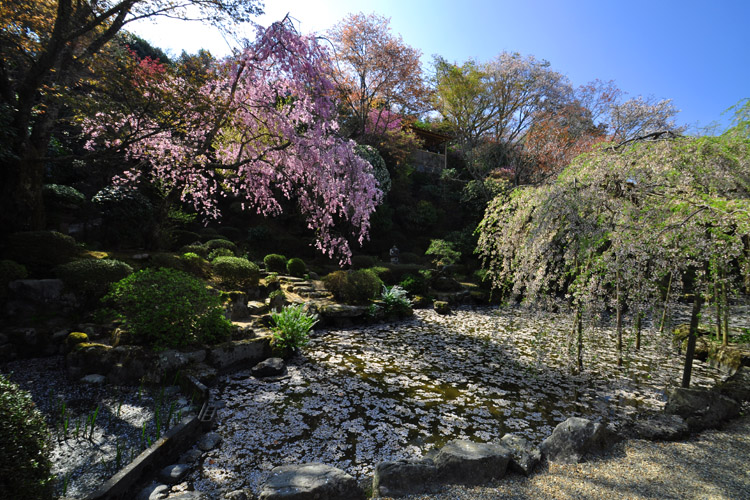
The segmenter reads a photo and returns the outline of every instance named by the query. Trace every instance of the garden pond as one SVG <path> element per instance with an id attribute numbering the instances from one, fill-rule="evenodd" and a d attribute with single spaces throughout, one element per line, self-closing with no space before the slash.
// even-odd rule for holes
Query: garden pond
<path id="1" fill-rule="evenodd" d="M 615 330 L 611 327 L 585 327 L 584 373 L 571 375 L 568 337 L 573 327 L 571 315 L 531 312 L 518 308 L 466 308 L 443 317 L 430 310 L 416 310 L 413 320 L 365 327 L 317 330 L 309 343 L 288 366 L 288 376 L 275 379 L 256 379 L 246 370 L 223 376 L 211 395 L 219 407 L 218 418 L 223 444 L 204 455 L 202 467 L 192 473 L 193 488 L 215 496 L 244 487 L 257 492 L 273 467 L 290 463 L 321 462 L 341 468 L 363 481 L 380 461 L 421 458 L 447 441 L 458 438 L 484 442 L 497 441 L 507 432 L 519 433 L 537 444 L 549 435 L 557 424 L 574 415 L 625 427 L 642 413 L 663 409 L 666 388 L 680 383 L 684 359 L 672 346 L 670 333 L 659 334 L 647 321 L 644 325 L 641 350 L 635 351 L 632 328 L 625 331 L 624 367 L 617 369 Z M 717 370 L 696 360 L 691 386 L 710 386 L 724 376 Z M 674 313 L 676 323 L 687 321 L 687 310 Z"/>

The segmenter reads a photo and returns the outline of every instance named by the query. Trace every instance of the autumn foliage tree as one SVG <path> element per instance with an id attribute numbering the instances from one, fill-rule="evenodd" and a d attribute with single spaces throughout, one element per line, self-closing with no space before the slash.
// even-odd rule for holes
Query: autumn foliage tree
<path id="1" fill-rule="evenodd" d="M 400 36 L 395 36 L 390 32 L 390 19 L 374 14 L 357 13 L 349 15 L 329 31 L 328 36 L 334 48 L 334 63 L 332 67 L 332 76 L 337 85 L 346 112 L 352 119 L 352 132 L 354 136 L 366 135 L 368 125 L 377 129 L 384 127 L 388 128 L 391 122 L 389 113 L 394 112 L 404 116 L 411 116 L 423 112 L 428 106 L 430 92 L 425 82 L 420 61 L 420 52 L 404 43 Z"/>
<path id="2" fill-rule="evenodd" d="M 161 16 L 202 19 L 223 26 L 234 26 L 236 22 L 246 21 L 260 12 L 257 0 L 189 0 L 182 2 L 166 0 L 15 0 L 2 2 L 0 13 L 0 120 L 3 165 L 0 171 L 0 224 L 3 232 L 43 227 L 44 217 L 41 190 L 49 141 L 66 98 L 97 54 L 111 42 L 125 25 L 136 20 Z"/>
<path id="3" fill-rule="evenodd" d="M 218 65 L 204 82 L 196 87 L 194 80 L 151 61 L 141 61 L 133 83 L 150 103 L 148 113 L 126 113 L 116 110 L 98 113 L 84 123 L 90 138 L 88 148 L 120 149 L 138 165 L 121 176 L 120 182 L 146 181 L 178 192 L 182 200 L 207 216 L 218 217 L 218 199 L 228 195 L 241 199 L 249 207 L 264 215 L 275 215 L 281 212 L 280 197 L 295 201 L 316 236 L 316 247 L 322 251 L 346 262 L 350 254 L 348 232 L 361 244 L 368 235 L 369 218 L 382 196 L 369 163 L 356 154 L 353 142 L 339 137 L 334 86 L 326 72 L 330 64 L 327 51 L 313 37 L 299 35 L 287 19 L 266 29 L 258 28 L 257 38 L 239 54 Z"/>

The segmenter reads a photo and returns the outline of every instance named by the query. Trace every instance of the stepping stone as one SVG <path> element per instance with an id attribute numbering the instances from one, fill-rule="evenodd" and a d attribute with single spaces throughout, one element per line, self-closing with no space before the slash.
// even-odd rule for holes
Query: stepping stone
<path id="1" fill-rule="evenodd" d="M 91 374 L 81 378 L 80 381 L 83 383 L 94 385 L 104 385 L 106 378 L 104 375 L 96 374 Z"/>
<path id="2" fill-rule="evenodd" d="M 159 474 L 159 479 L 165 483 L 170 484 L 175 484 L 179 482 L 187 475 L 190 470 L 190 465 L 186 464 L 173 464 L 175 465 L 170 465 L 162 469 Z"/>
<path id="3" fill-rule="evenodd" d="M 162 500 L 167 498 L 169 494 L 169 486 L 162 484 L 154 483 L 141 490 L 135 500 Z"/>
<path id="4" fill-rule="evenodd" d="M 189 464 L 195 463 L 199 460 L 203 453 L 202 451 L 194 448 L 189 450 L 180 456 L 179 459 L 180 463 Z"/>
<path id="5" fill-rule="evenodd" d="M 219 445 L 222 441 L 222 437 L 218 433 L 214 432 L 210 432 L 203 435 L 198 441 L 197 445 L 200 450 L 205 451 L 209 451 Z"/>

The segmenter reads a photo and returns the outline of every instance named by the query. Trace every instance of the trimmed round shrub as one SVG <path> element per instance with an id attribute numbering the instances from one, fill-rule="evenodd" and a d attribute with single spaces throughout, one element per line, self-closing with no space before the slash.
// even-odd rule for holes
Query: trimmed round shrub
<path id="1" fill-rule="evenodd" d="M 130 186 L 118 185 L 110 185 L 97 192 L 91 200 L 102 216 L 102 236 L 105 242 L 115 244 L 119 246 L 138 247 L 145 241 L 151 225 L 154 213 L 153 206 L 145 196 L 136 189 Z"/>
<path id="2" fill-rule="evenodd" d="M 58 277 L 71 289 L 86 296 L 98 298 L 107 293 L 111 284 L 120 280 L 133 273 L 132 267 L 126 263 L 113 259 L 84 259 L 74 261 L 58 266 L 55 270 Z"/>
<path id="3" fill-rule="evenodd" d="M 69 262 L 79 254 L 80 250 L 75 240 L 71 237 L 55 231 L 30 231 L 15 233 L 9 236 L 6 254 L 11 259 L 25 266 L 31 275 L 38 277 L 50 272 L 55 266 Z"/>
<path id="4" fill-rule="evenodd" d="M 257 286 L 259 281 L 260 273 L 258 266 L 254 263 L 242 258 L 225 256 L 227 257 L 218 257 L 212 261 L 213 274 L 226 284 L 236 286 Z"/>
<path id="5" fill-rule="evenodd" d="M 205 245 L 209 250 L 209 251 L 221 248 L 231 250 L 233 254 L 236 254 L 237 250 L 236 244 L 228 240 L 224 239 L 213 239 L 206 242 Z"/>
<path id="6" fill-rule="evenodd" d="M 200 235 L 194 232 L 189 231 L 180 229 L 175 229 L 171 231 L 171 236 L 173 240 L 173 247 L 178 248 L 195 243 L 200 241 Z"/>
<path id="7" fill-rule="evenodd" d="M 303 277 L 307 270 L 306 264 L 302 259 L 298 258 L 292 258 L 287 262 L 286 267 L 287 273 L 292 276 L 299 277 Z"/>
<path id="8" fill-rule="evenodd" d="M 44 418 L 35 406 L 28 392 L 21 389 L 0 374 L 0 479 L 0 498 L 7 499 L 52 499 L 52 488 L 51 463 L 49 455 L 47 427 Z"/>
<path id="9" fill-rule="evenodd" d="M 365 303 L 379 295 L 383 285 L 382 281 L 378 277 L 371 269 L 364 269 L 363 270 L 345 271 L 336 271 L 324 277 L 323 279 L 327 289 L 331 292 L 338 301 L 350 304 L 360 304 Z"/>
<path id="10" fill-rule="evenodd" d="M 0 300 L 8 296 L 8 286 L 10 282 L 17 280 L 26 278 L 28 274 L 25 266 L 11 260 L 0 260 Z"/>
<path id="11" fill-rule="evenodd" d="M 267 254 L 263 260 L 265 265 L 266 271 L 271 272 L 282 273 L 282 274 L 286 272 L 287 259 L 285 256 L 278 254 Z"/>
<path id="12" fill-rule="evenodd" d="M 235 255 L 233 251 L 227 248 L 217 248 L 210 251 L 208 255 L 208 260 L 212 261 L 218 257 L 223 257 L 225 256 L 234 257 Z"/>
<path id="13" fill-rule="evenodd" d="M 137 342 L 159 349 L 182 346 L 197 342 L 216 342 L 228 338 L 231 326 L 228 320 L 224 319 L 219 297 L 210 293 L 203 281 L 185 272 L 163 268 L 158 270 L 145 269 L 135 273 L 112 285 L 112 291 L 104 298 L 112 303 L 115 309 L 124 320 L 127 328 Z"/>
<path id="14" fill-rule="evenodd" d="M 45 184 L 42 188 L 42 194 L 45 205 L 52 208 L 69 207 L 79 207 L 87 201 L 85 195 L 76 189 L 70 186 L 55 184 Z"/>
<path id="15" fill-rule="evenodd" d="M 191 252 L 186 252 L 181 258 L 183 269 L 196 276 L 203 278 L 207 277 L 210 273 L 211 267 L 209 262 L 198 254 Z"/>

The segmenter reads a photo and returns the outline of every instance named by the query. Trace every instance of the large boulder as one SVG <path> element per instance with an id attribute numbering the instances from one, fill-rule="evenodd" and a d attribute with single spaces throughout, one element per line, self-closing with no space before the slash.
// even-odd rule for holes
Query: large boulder
<path id="1" fill-rule="evenodd" d="M 614 444 L 619 438 L 603 424 L 578 417 L 572 417 L 557 425 L 552 434 L 540 444 L 540 451 L 547 457 L 549 461 L 567 464 L 572 464 L 582 462 L 589 456 L 604 452 Z"/>
<path id="2" fill-rule="evenodd" d="M 442 315 L 447 315 L 451 313 L 451 309 L 449 303 L 446 301 L 435 301 L 433 305 L 435 312 Z"/>
<path id="3" fill-rule="evenodd" d="M 723 395 L 719 391 L 695 388 L 674 388 L 668 394 L 668 399 L 665 409 L 666 413 L 684 418 L 691 432 L 696 432 L 708 428 L 716 428 L 725 421 L 738 415 L 740 410 L 740 404 L 735 400 Z"/>
<path id="4" fill-rule="evenodd" d="M 716 389 L 719 393 L 736 401 L 741 402 L 750 401 L 750 369 L 742 365 L 736 372 L 723 382 L 717 385 Z"/>
<path id="5" fill-rule="evenodd" d="M 539 449 L 522 436 L 515 434 L 505 434 L 501 440 L 501 444 L 511 451 L 511 458 L 509 466 L 512 471 L 517 472 L 526 476 L 530 475 L 541 460 L 541 453 Z"/>
<path id="6" fill-rule="evenodd" d="M 438 476 L 442 482 L 468 484 L 481 484 L 505 476 L 512 452 L 502 445 L 485 443 L 479 443 L 462 440 L 453 440 L 446 444 L 435 456 L 434 462 L 438 470 Z"/>
<path id="7" fill-rule="evenodd" d="M 373 480 L 373 492 L 375 496 L 398 497 L 413 494 L 429 493 L 434 490 L 437 482 L 437 468 L 431 460 L 417 461 L 403 461 L 385 462 L 379 463 L 375 469 Z"/>
<path id="8" fill-rule="evenodd" d="M 271 353 L 269 338 L 255 338 L 243 340 L 226 342 L 211 349 L 208 354 L 208 363 L 220 370 L 225 369 L 231 366 L 242 364 L 255 364 L 269 357 Z"/>
<path id="9" fill-rule="evenodd" d="M 321 463 L 309 463 L 300 465 L 289 465 L 277 467 L 272 470 L 271 475 L 263 485 L 259 496 L 260 500 L 364 500 L 365 496 L 363 491 L 357 484 L 355 478 L 341 470 Z"/>
<path id="10" fill-rule="evenodd" d="M 254 376 L 259 378 L 264 377 L 269 377 L 283 375 L 285 372 L 286 367 L 282 358 L 275 357 L 269 358 L 255 365 L 251 371 Z"/>

